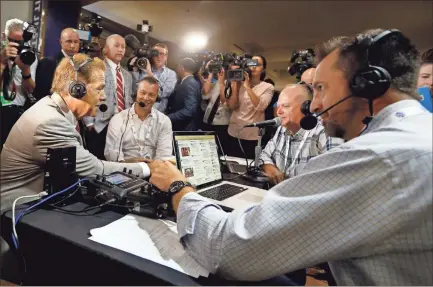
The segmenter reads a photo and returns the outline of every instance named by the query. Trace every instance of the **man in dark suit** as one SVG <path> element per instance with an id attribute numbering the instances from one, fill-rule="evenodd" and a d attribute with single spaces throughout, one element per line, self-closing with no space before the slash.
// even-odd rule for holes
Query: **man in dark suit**
<path id="1" fill-rule="evenodd" d="M 80 41 L 79 36 L 75 29 L 71 28 L 66 28 L 61 32 L 61 36 L 59 42 L 61 46 L 61 51 L 54 57 L 47 57 L 42 59 L 38 64 L 36 71 L 36 77 L 35 88 L 33 92 L 33 96 L 38 100 L 48 95 L 52 95 L 50 91 L 56 67 L 64 57 L 71 57 L 78 53 L 80 46 Z"/>
<path id="2" fill-rule="evenodd" d="M 169 101 L 170 108 L 168 116 L 172 123 L 173 131 L 194 131 L 198 130 L 198 124 L 200 120 L 197 117 L 201 98 L 200 85 L 193 75 L 196 70 L 196 64 L 194 60 L 190 58 L 183 58 L 176 69 L 178 77 L 181 79 Z"/>

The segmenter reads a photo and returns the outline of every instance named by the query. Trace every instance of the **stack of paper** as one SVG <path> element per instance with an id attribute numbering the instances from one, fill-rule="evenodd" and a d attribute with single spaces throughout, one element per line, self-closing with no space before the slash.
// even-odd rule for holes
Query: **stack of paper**
<path id="1" fill-rule="evenodd" d="M 88 239 L 118 249 L 169 267 L 196 278 L 200 276 L 209 277 L 209 272 L 200 265 L 189 255 L 188 255 L 179 241 L 179 237 L 177 233 L 176 223 L 165 220 L 159 220 L 147 218 L 135 215 L 126 215 L 126 216 L 101 228 L 92 229 L 90 232 L 92 236 Z"/>

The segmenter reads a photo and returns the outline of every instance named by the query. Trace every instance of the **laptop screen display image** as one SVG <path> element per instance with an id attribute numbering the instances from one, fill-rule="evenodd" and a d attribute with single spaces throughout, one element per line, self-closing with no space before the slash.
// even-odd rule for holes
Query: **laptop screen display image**
<path id="1" fill-rule="evenodd" d="M 222 176 L 221 172 L 217 146 L 215 138 L 215 135 L 174 135 L 177 161 L 178 167 L 182 172 L 188 181 L 194 186 L 199 187 L 221 180 L 222 180 Z"/>

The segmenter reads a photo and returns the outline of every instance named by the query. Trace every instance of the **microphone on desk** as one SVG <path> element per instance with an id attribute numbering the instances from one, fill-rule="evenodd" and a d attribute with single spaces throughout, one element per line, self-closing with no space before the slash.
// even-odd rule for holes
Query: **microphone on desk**
<path id="1" fill-rule="evenodd" d="M 263 121 L 249 124 L 248 124 L 243 127 L 256 127 L 260 128 L 270 126 L 280 126 L 281 124 L 281 119 L 278 117 L 273 118 L 275 119 Z"/>

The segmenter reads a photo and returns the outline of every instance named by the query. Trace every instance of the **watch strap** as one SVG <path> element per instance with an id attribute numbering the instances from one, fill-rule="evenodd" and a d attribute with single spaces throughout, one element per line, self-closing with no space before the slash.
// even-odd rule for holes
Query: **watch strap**
<path id="1" fill-rule="evenodd" d="M 168 190 L 170 196 L 172 196 L 179 192 L 181 190 L 186 186 L 193 187 L 189 182 L 185 181 L 174 181 L 170 186 Z"/>

